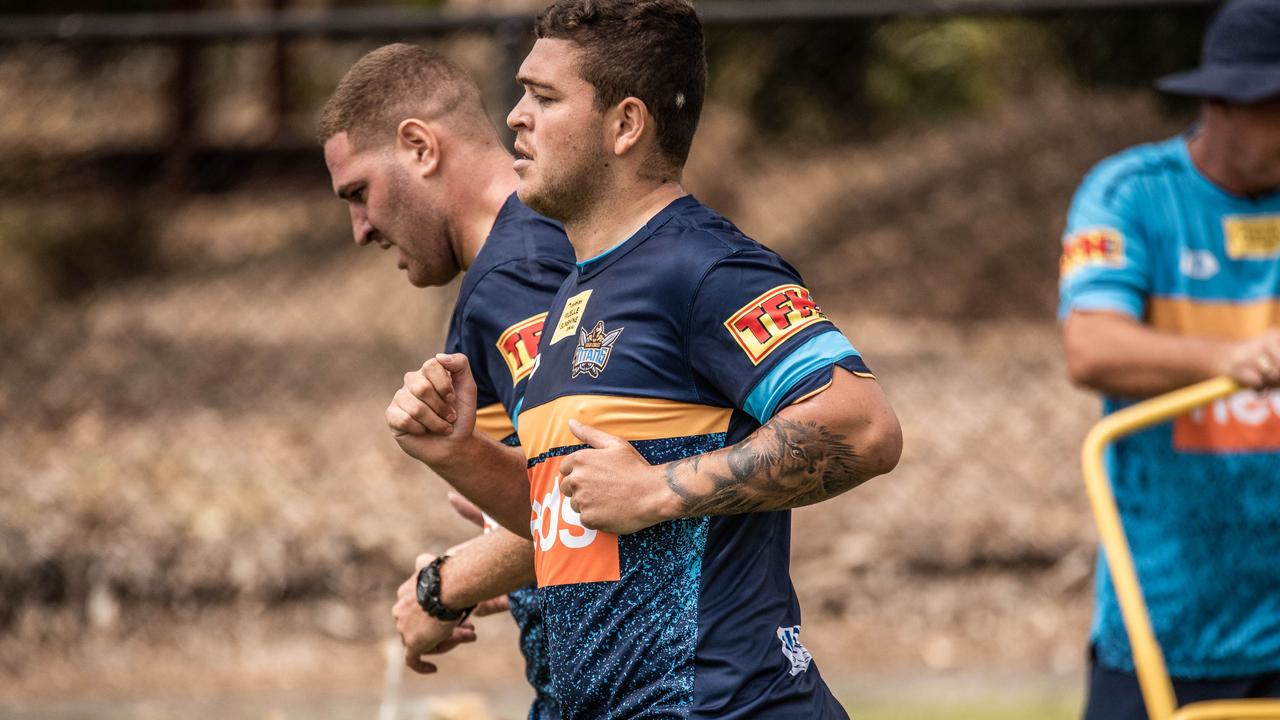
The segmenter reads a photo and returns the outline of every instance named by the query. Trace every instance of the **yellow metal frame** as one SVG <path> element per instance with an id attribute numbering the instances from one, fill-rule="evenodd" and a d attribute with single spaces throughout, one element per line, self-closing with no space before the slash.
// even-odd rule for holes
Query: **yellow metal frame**
<path id="1" fill-rule="evenodd" d="M 1140 686 L 1150 720 L 1280 720 L 1280 700 L 1222 700 L 1194 703 L 1178 708 L 1172 685 L 1162 653 L 1155 637 L 1104 463 L 1104 451 L 1107 445 L 1121 437 L 1146 428 L 1236 392 L 1241 387 L 1231 378 L 1219 377 L 1143 401 L 1105 417 L 1090 430 L 1081 449 L 1084 479 L 1131 646 Z"/>

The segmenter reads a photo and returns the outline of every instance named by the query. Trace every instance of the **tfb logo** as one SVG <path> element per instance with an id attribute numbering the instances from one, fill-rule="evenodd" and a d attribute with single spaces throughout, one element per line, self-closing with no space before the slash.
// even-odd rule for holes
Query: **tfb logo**
<path id="1" fill-rule="evenodd" d="M 532 374 L 538 354 L 538 346 L 547 312 L 520 321 L 506 329 L 501 335 L 496 344 L 502 355 L 513 378 L 513 385 L 518 384 L 520 380 Z"/>

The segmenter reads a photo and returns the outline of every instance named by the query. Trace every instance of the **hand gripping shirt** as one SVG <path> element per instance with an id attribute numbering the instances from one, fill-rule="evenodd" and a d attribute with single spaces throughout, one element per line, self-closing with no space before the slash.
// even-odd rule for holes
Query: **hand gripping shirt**
<path id="1" fill-rule="evenodd" d="M 1181 678 L 1214 678 L 1280 671 L 1280 394 L 1246 391 L 1117 442 L 1107 456 L 1112 484 L 1155 630 L 1172 675 Z M 1226 339 L 1246 339 L 1280 325 L 1280 193 L 1247 199 L 1225 192 L 1198 172 L 1191 160 L 1184 137 L 1137 147 L 1101 162 L 1085 179 L 1073 201 L 1063 242 L 1060 315 L 1063 320 L 1074 310 L 1100 310 L 1125 314 L 1167 333 Z M 1100 561 L 1096 578 L 1096 605 L 1092 636 L 1102 665 L 1132 671 L 1132 655 L 1109 574 Z M 1105 396 L 1104 413 L 1132 403 Z"/>
<path id="2" fill-rule="evenodd" d="M 489 436 L 512 446 L 519 444 L 509 415 L 533 368 L 546 310 L 565 277 L 574 269 L 574 253 L 560 225 L 526 208 L 513 193 L 504 203 L 486 240 L 464 279 L 455 305 L 446 342 L 446 352 L 462 352 L 469 358 L 477 387 L 477 428 Z M 558 712 L 551 686 L 540 603 L 532 586 L 509 594 L 511 614 L 520 629 L 520 648 L 526 664 L 526 677 L 537 693 L 529 714 L 530 720 L 557 720 Z"/>
<path id="3" fill-rule="evenodd" d="M 861 357 L 821 311 L 795 271 L 774 253 L 749 239 L 725 219 L 688 196 L 672 202 L 634 235 L 605 254 L 577 266 L 554 300 L 541 341 L 538 364 L 518 412 L 518 431 L 528 459 L 537 575 L 547 628 L 554 686 L 564 718 L 846 718 L 800 640 L 800 612 L 789 576 L 790 511 L 677 519 L 622 537 L 586 528 L 559 489 L 558 467 L 565 456 L 583 447 L 566 426 L 570 417 L 625 439 L 652 465 L 712 451 L 744 439 L 780 409 L 828 386 L 835 366 L 870 377 Z"/>

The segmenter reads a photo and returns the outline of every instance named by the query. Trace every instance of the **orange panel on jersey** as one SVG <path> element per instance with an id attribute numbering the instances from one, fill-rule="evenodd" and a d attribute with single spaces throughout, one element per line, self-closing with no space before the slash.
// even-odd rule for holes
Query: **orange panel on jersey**
<path id="1" fill-rule="evenodd" d="M 560 491 L 560 465 L 565 455 L 547 459 L 530 470 L 531 508 L 531 525 L 535 554 L 535 568 L 538 585 L 543 586 L 620 580 L 620 559 L 617 535 L 586 528 L 581 524 L 580 517 Z"/>
<path id="2" fill-rule="evenodd" d="M 1273 451 L 1280 450 L 1280 393 L 1263 394 L 1250 390 L 1245 390 L 1179 417 L 1174 421 L 1173 442 L 1175 449 L 1182 451 L 1209 451 L 1220 452 Z"/>
<path id="3" fill-rule="evenodd" d="M 499 442 L 511 435 L 515 430 L 503 406 L 499 402 L 478 409 L 476 416 L 476 429 L 486 436 Z"/>
<path id="4" fill-rule="evenodd" d="M 598 395 L 574 395 L 561 397 L 543 405 L 521 412 L 519 418 L 520 438 L 527 457 L 534 458 L 554 448 L 583 444 L 569 431 L 568 422 L 571 418 L 629 441 L 694 436 L 727 431 L 732 410 L 669 400 Z"/>
<path id="5" fill-rule="evenodd" d="M 1280 327 L 1280 301 L 1269 298 L 1251 302 L 1220 302 L 1196 301 L 1180 298 L 1151 298 L 1149 302 L 1150 324 L 1157 329 L 1177 334 L 1209 337 L 1221 339 L 1246 339 L 1257 335 L 1272 327 Z"/>

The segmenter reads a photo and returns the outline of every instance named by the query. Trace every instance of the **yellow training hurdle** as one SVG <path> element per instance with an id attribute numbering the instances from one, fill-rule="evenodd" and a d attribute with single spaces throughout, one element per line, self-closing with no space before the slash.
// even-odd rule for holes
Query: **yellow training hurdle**
<path id="1" fill-rule="evenodd" d="M 1111 414 L 1095 424 L 1086 437 L 1082 450 L 1084 480 L 1133 652 L 1136 671 L 1150 720 L 1280 720 L 1280 700 L 1220 700 L 1193 703 L 1179 708 L 1161 650 L 1155 638 L 1126 537 L 1105 468 L 1103 455 L 1106 446 L 1120 437 L 1141 430 L 1237 391 L 1241 387 L 1231 378 L 1219 377 L 1149 399 Z"/>

